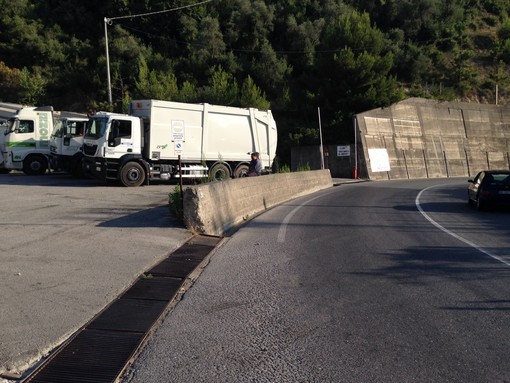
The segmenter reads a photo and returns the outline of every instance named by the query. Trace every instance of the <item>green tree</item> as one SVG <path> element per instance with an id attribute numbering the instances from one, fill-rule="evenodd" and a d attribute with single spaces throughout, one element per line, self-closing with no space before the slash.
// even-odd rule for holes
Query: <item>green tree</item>
<path id="1" fill-rule="evenodd" d="M 138 79 L 135 83 L 135 94 L 137 98 L 148 99 L 177 100 L 179 93 L 176 76 L 172 73 L 153 70 L 149 70 L 146 61 L 142 58 L 139 59 L 139 74 Z"/>
<path id="2" fill-rule="evenodd" d="M 197 102 L 198 100 L 198 92 L 195 86 L 189 81 L 185 81 L 182 85 L 182 86 L 179 92 L 178 99 L 179 101 L 184 102 Z"/>
<path id="3" fill-rule="evenodd" d="M 0 88 L 2 91 L 0 94 L 0 100 L 6 102 L 15 102 L 19 101 L 19 94 L 20 70 L 6 66 L 4 62 L 0 61 Z"/>
<path id="4" fill-rule="evenodd" d="M 241 89 L 240 100 L 240 106 L 247 107 L 252 107 L 264 110 L 270 109 L 270 103 L 266 98 L 264 93 L 260 89 L 254 82 L 250 75 L 244 81 Z"/>
<path id="5" fill-rule="evenodd" d="M 326 124 L 325 137 L 331 141 L 342 141 L 350 139 L 350 129 L 352 114 L 357 112 L 391 104 L 402 98 L 396 79 L 392 74 L 394 62 L 394 55 L 385 49 L 387 45 L 383 33 L 371 24 L 369 14 L 354 11 L 348 14 L 341 15 L 337 20 L 326 28 L 323 49 L 334 50 L 331 54 L 322 56 L 318 67 L 320 71 L 317 75 L 323 79 L 317 90 L 316 103 L 324 108 L 324 114 L 329 117 L 329 124 Z"/>
<path id="6" fill-rule="evenodd" d="M 235 105 L 238 99 L 239 87 L 236 79 L 230 74 L 224 71 L 222 67 L 220 66 L 214 68 L 208 84 L 203 90 L 203 95 L 206 100 L 211 103 L 225 105 Z"/>
<path id="7" fill-rule="evenodd" d="M 43 78 L 39 72 L 31 73 L 28 68 L 24 67 L 20 72 L 19 81 L 19 85 L 21 89 L 20 102 L 25 104 L 34 105 L 38 105 L 40 101 L 43 97 L 45 93 L 45 88 L 48 82 Z"/>

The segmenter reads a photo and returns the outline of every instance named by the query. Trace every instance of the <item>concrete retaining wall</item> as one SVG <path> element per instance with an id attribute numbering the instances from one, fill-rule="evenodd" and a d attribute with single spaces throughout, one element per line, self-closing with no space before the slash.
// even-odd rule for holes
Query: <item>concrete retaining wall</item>
<path id="1" fill-rule="evenodd" d="M 183 194 L 184 207 L 183 212 L 185 224 L 192 232 L 211 235 L 223 235 L 229 230 L 258 214 L 272 207 L 297 197 L 309 194 L 313 192 L 328 188 L 333 186 L 329 170 L 304 171 L 303 172 L 275 174 L 257 177 L 252 177 L 215 182 L 202 185 L 188 187 Z"/>
<path id="2" fill-rule="evenodd" d="M 510 168 L 510 105 L 490 105 L 444 102 L 415 98 L 400 102 L 389 107 L 376 109 L 356 115 L 358 130 L 359 175 L 363 178 L 378 179 L 451 177 L 464 176 L 472 176 L 482 169 Z M 370 150 L 386 150 L 389 162 L 389 170 L 376 167 L 378 159 L 371 155 Z"/>

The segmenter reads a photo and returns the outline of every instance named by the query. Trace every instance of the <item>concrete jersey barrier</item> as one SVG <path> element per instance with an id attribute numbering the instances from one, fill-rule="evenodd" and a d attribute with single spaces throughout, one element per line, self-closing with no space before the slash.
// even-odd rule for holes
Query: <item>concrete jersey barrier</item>
<path id="1" fill-rule="evenodd" d="M 264 176 L 235 179 L 189 187 L 183 192 L 183 215 L 185 224 L 189 230 L 196 233 L 212 235 L 223 235 L 229 230 L 258 214 L 277 205 L 297 197 L 334 186 L 329 170 L 317 170 L 292 173 L 281 173 Z"/>

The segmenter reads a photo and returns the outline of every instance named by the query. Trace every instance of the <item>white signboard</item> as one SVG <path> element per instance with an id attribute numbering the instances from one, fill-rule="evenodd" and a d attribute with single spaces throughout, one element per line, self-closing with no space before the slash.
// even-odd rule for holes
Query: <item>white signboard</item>
<path id="1" fill-rule="evenodd" d="M 184 141 L 185 137 L 185 134 L 184 121 L 180 120 L 172 120 L 171 124 L 172 128 L 172 141 Z"/>
<path id="2" fill-rule="evenodd" d="M 388 154 L 387 149 L 368 149 L 369 156 L 371 167 L 372 172 L 379 172 L 390 171 L 390 163 Z"/>
<path id="3" fill-rule="evenodd" d="M 342 146 L 337 146 L 337 157 L 350 157 L 350 147 L 349 145 L 346 145 Z"/>

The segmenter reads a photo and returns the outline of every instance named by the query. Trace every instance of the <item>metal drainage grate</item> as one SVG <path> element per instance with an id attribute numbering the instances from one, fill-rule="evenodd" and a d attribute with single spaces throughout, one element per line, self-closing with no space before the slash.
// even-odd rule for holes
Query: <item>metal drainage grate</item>
<path id="1" fill-rule="evenodd" d="M 23 381 L 27 383 L 80 383 L 91 382 L 98 383 L 115 382 L 137 350 L 150 330 L 163 313 L 184 282 L 186 277 L 198 266 L 220 241 L 220 237 L 202 236 L 195 236 L 159 264 L 145 273 L 123 294 L 103 311 L 74 337 Z"/>
<path id="2" fill-rule="evenodd" d="M 102 383 L 113 382 L 123 370 L 126 364 L 140 344 L 144 336 L 144 333 L 129 333 L 103 332 L 88 330 L 83 330 L 41 370 L 35 376 L 27 378 L 26 382 L 35 383 L 78 383 L 87 382 Z"/>
<path id="3" fill-rule="evenodd" d="M 144 333 L 149 330 L 162 313 L 168 304 L 168 301 L 139 300 L 135 299 L 119 299 L 112 304 L 98 317 L 94 320 L 86 327 L 87 329 L 106 330 L 134 332 L 140 332 Z"/>
<path id="4" fill-rule="evenodd" d="M 200 257 L 202 258 L 209 253 L 214 246 L 200 245 L 187 245 L 181 247 L 174 252 L 170 257 L 171 258 L 179 257 L 180 258 L 184 257 L 195 258 Z"/>
<path id="5" fill-rule="evenodd" d="M 159 264 L 150 270 L 149 273 L 152 275 L 157 276 L 172 277 L 185 279 L 202 261 L 202 259 L 186 260 L 174 260 L 170 257 Z"/>
<path id="6" fill-rule="evenodd" d="M 139 279 L 130 289 L 123 294 L 121 298 L 156 300 L 170 301 L 178 291 L 183 282 L 183 280 L 179 278 L 158 278 L 151 276 L 147 278 Z"/>

